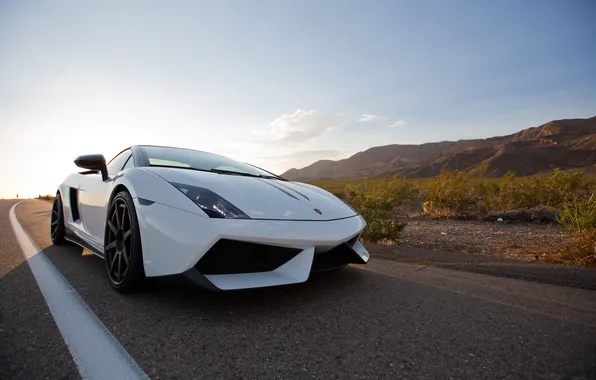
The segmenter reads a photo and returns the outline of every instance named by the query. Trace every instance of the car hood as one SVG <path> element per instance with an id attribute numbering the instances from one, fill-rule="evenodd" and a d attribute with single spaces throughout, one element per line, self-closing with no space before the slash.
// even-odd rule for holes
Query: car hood
<path id="1" fill-rule="evenodd" d="M 208 189 L 216 193 L 237 207 L 253 219 L 325 221 L 350 217 L 357 215 L 355 211 L 329 192 L 312 185 L 302 183 L 234 175 L 221 174 L 184 169 L 156 167 L 145 168 L 169 182 L 179 183 Z"/>

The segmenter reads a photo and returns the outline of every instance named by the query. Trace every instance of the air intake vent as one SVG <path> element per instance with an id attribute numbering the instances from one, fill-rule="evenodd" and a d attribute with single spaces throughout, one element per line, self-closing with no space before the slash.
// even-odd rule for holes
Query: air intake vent
<path id="1" fill-rule="evenodd" d="M 73 221 L 77 221 L 80 217 L 79 215 L 78 202 L 78 189 L 73 188 L 69 188 L 69 193 L 70 207 Z"/>
<path id="2" fill-rule="evenodd" d="M 341 268 L 349 264 L 352 260 L 354 253 L 350 246 L 346 243 L 343 243 L 328 251 L 314 256 L 311 272 L 315 272 L 333 270 Z"/>
<path id="3" fill-rule="evenodd" d="M 200 272 L 207 275 L 226 274 L 255 273 L 272 271 L 278 268 L 292 259 L 302 251 L 299 249 L 281 247 L 237 241 L 225 239 L 221 239 L 203 256 L 195 266 Z"/>
<path id="4" fill-rule="evenodd" d="M 329 250 L 316 254 L 315 254 L 311 270 L 313 272 L 320 272 L 333 270 L 341 268 L 351 263 L 355 263 L 359 264 L 364 263 L 357 253 L 353 249 L 354 244 L 358 241 L 359 235 L 357 235 L 349 240 Z"/>

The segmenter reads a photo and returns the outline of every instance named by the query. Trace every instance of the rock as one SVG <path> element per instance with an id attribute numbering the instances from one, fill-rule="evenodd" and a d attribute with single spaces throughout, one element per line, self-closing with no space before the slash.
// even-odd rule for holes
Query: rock
<path id="1" fill-rule="evenodd" d="M 551 207 L 541 207 L 539 206 L 528 210 L 529 215 L 528 218 L 533 222 L 542 224 L 546 224 L 557 223 L 557 218 L 561 212 Z"/>
<path id="2" fill-rule="evenodd" d="M 557 218 L 560 213 L 560 211 L 550 207 L 542 206 L 538 206 L 530 209 L 517 210 L 502 212 L 492 212 L 487 214 L 482 220 L 492 222 L 507 222 L 512 223 L 527 222 L 543 224 L 553 224 L 557 223 Z"/>

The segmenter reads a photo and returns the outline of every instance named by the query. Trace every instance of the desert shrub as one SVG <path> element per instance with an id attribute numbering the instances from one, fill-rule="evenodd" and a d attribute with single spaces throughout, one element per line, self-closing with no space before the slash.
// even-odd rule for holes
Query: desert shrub
<path id="1" fill-rule="evenodd" d="M 567 200 L 578 200 L 584 198 L 594 186 L 593 178 L 587 177 L 581 171 L 570 174 L 560 170 L 555 170 L 551 176 L 540 178 L 519 178 L 512 171 L 500 178 L 492 178 L 486 166 L 479 169 L 471 171 L 442 171 L 439 176 L 429 180 L 424 192 L 426 211 L 433 216 L 468 217 L 478 217 L 483 216 L 492 211 L 503 211 L 533 208 L 539 206 L 561 209 Z"/>
<path id="2" fill-rule="evenodd" d="M 367 210 L 361 214 L 367 222 L 367 225 L 361 237 L 362 241 L 373 243 L 380 243 L 384 242 L 393 243 L 398 243 L 401 233 L 407 224 L 388 215 L 377 209 L 378 210 Z"/>
<path id="3" fill-rule="evenodd" d="M 596 193 L 593 193 L 589 198 L 581 200 L 574 199 L 572 198 L 565 203 L 561 214 L 558 219 L 560 223 L 566 227 L 570 232 L 585 232 L 596 228 Z"/>
<path id="4" fill-rule="evenodd" d="M 488 212 L 531 209 L 537 207 L 544 207 L 561 211 L 559 222 L 569 230 L 571 243 L 565 257 L 549 256 L 550 260 L 563 260 L 583 265 L 595 265 L 590 263 L 594 258 L 594 243 L 596 239 L 596 227 L 590 227 L 596 218 L 596 196 L 590 197 L 596 187 L 596 176 L 587 176 L 581 172 L 569 173 L 557 169 L 550 176 L 534 177 L 517 177 L 513 171 L 497 179 L 486 165 L 471 171 L 442 171 L 437 177 L 422 179 L 405 179 L 397 176 L 392 178 L 326 180 L 314 183 L 333 193 L 348 203 L 367 219 L 368 225 L 362 239 L 369 242 L 398 241 L 405 224 L 399 220 L 404 205 L 413 203 L 416 198 L 424 199 L 425 212 L 432 217 L 456 217 L 475 218 L 485 216 Z"/>
<path id="5" fill-rule="evenodd" d="M 557 169 L 551 176 L 545 179 L 545 185 L 541 194 L 546 199 L 543 199 L 543 204 L 559 208 L 561 208 L 561 206 L 568 207 L 570 203 L 576 202 L 581 199 L 586 195 L 587 187 L 587 183 L 585 175 L 581 172 L 576 172 L 569 174 Z"/>
<path id="6" fill-rule="evenodd" d="M 545 261 L 569 263 L 572 264 L 586 266 L 596 266 L 596 193 L 594 193 L 588 198 L 579 200 L 571 198 L 567 199 L 563 206 L 562 213 L 557 220 L 570 232 L 570 239 L 563 252 L 546 257 Z"/>
<path id="7" fill-rule="evenodd" d="M 540 178 L 521 178 L 517 180 L 517 193 L 515 197 L 519 207 L 529 208 L 539 205 L 550 206 L 561 210 L 564 204 L 570 199 L 582 199 L 590 190 L 590 184 L 587 177 L 581 172 L 575 172 L 571 174 L 556 169 L 551 176 Z"/>
<path id="8" fill-rule="evenodd" d="M 564 204 L 572 200 L 580 200 L 586 198 L 596 187 L 596 176 L 587 176 L 581 172 L 569 173 L 556 169 L 550 176 L 540 177 L 517 177 L 512 171 L 499 178 L 494 178 L 488 167 L 484 166 L 476 170 L 468 171 L 443 171 L 436 177 L 424 179 L 406 179 L 397 176 L 391 179 L 357 179 L 320 181 L 315 183 L 356 207 L 369 203 L 371 199 L 383 199 L 382 205 L 390 204 L 395 211 L 405 204 L 411 203 L 418 197 L 424 199 L 426 212 L 431 216 L 470 217 L 480 217 L 489 212 L 528 209 L 541 206 L 562 210 Z"/>
<path id="9" fill-rule="evenodd" d="M 381 193 L 377 192 L 368 193 L 366 192 L 357 192 L 351 191 L 350 204 L 367 220 L 367 225 L 362 235 L 362 240 L 366 242 L 376 243 L 387 242 L 392 242 L 397 243 L 401 232 L 404 228 L 406 224 L 396 219 L 392 212 L 394 205 L 391 199 L 385 198 Z"/>
<path id="10" fill-rule="evenodd" d="M 417 192 L 416 188 L 410 183 L 398 177 L 391 179 L 381 179 L 377 181 L 367 181 L 360 183 L 346 185 L 343 192 L 344 200 L 357 210 L 367 221 L 367 226 L 362 236 L 363 241 L 376 243 L 381 242 L 398 242 L 400 234 L 406 224 L 405 222 L 398 220 L 398 209 L 405 202 L 411 202 L 414 196 Z"/>
<path id="11" fill-rule="evenodd" d="M 45 194 L 47 195 L 38 195 L 37 199 L 46 200 L 52 200 L 52 202 L 55 198 L 55 196 L 50 194 Z"/>
<path id="12" fill-rule="evenodd" d="M 430 180 L 426 185 L 425 198 L 425 212 L 439 216 L 462 217 L 476 216 L 487 213 L 491 209 L 491 205 L 499 190 L 498 184 L 493 179 L 489 178 L 490 174 L 487 167 L 484 166 L 477 170 L 467 171 L 453 170 L 455 171 L 441 171 L 438 177 Z"/>
<path id="13" fill-rule="evenodd" d="M 379 208 L 388 212 L 394 212 L 405 203 L 411 203 L 418 193 L 418 189 L 411 183 L 407 180 L 397 177 L 390 179 L 382 179 L 375 181 L 367 181 L 360 183 L 351 183 L 346 185 L 343 191 L 343 199 L 358 209 L 362 209 Z"/>

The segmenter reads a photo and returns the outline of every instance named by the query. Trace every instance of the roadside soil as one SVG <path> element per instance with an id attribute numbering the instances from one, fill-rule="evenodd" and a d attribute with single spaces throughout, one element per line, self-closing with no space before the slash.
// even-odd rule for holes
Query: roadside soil
<path id="1" fill-rule="evenodd" d="M 498 222 L 418 219 L 410 219 L 402 234 L 401 245 L 445 251 L 456 251 L 501 257 L 513 258 L 518 260 L 535 261 L 546 255 L 560 253 L 564 248 L 567 237 L 563 228 L 559 225 L 545 225 L 525 223 L 518 224 Z"/>
<path id="2" fill-rule="evenodd" d="M 546 255 L 559 252 L 563 249 L 566 239 L 565 232 L 561 226 L 555 225 L 523 224 L 510 224 L 495 222 L 418 219 L 410 219 L 402 234 L 400 244 L 365 244 L 373 258 L 480 273 L 527 280 L 557 285 L 596 290 L 596 268 L 589 268 L 543 262 L 539 260 Z"/>

